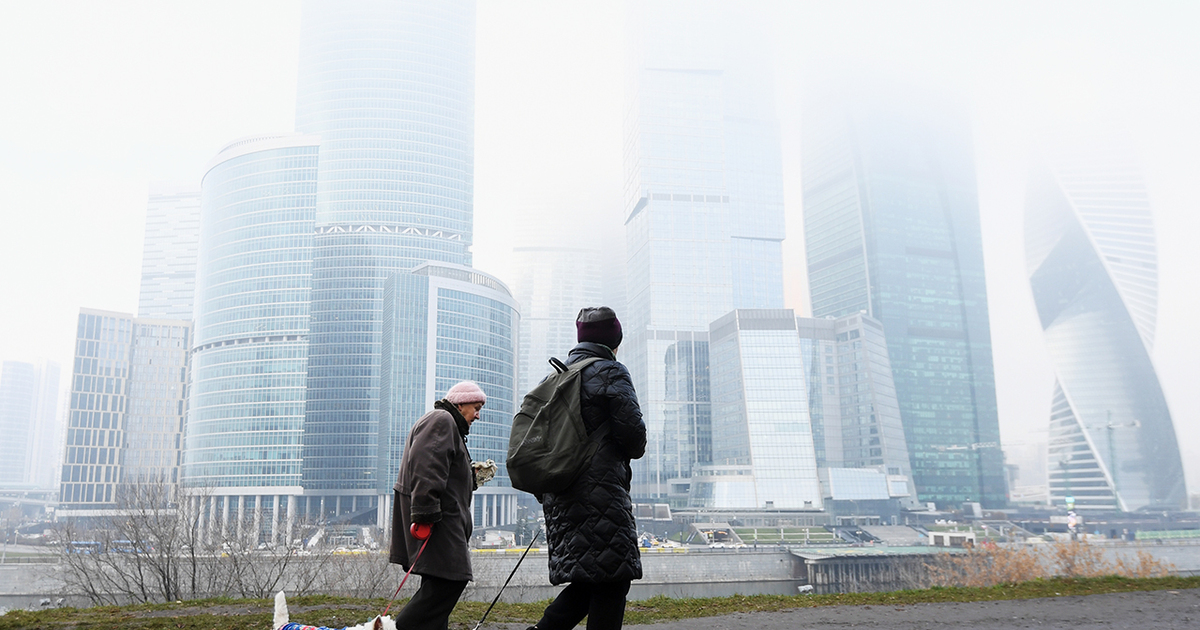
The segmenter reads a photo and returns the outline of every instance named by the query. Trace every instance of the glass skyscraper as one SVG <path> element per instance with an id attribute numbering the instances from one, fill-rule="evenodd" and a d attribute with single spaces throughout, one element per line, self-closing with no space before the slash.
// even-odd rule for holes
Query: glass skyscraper
<path id="1" fill-rule="evenodd" d="M 1157 308 L 1157 266 L 1156 243 L 1149 198 L 1140 171 L 1126 153 L 1113 145 L 1083 141 L 1062 154 L 1051 154 L 1034 170 L 1028 187 L 1025 220 L 1027 261 L 1034 298 L 1057 377 L 1051 411 L 1047 462 L 1051 503 L 1061 505 L 1070 495 L 1078 509 L 1133 510 L 1186 508 L 1184 473 L 1173 423 L 1152 360 Z"/>
<path id="2" fill-rule="evenodd" d="M 915 503 L 910 462 L 882 323 L 864 314 L 856 313 L 839 318 L 796 318 L 807 383 L 808 403 L 813 429 L 818 466 L 823 469 L 870 469 L 878 473 L 881 486 L 886 482 L 886 495 L 908 504 Z M 830 495 L 840 474 L 842 479 L 862 473 L 837 472 L 829 476 L 830 487 L 825 489 L 827 497 L 839 498 L 837 494 Z"/>
<path id="3" fill-rule="evenodd" d="M 999 435 L 979 218 L 969 123 L 965 111 L 936 96 L 869 81 L 815 92 L 806 103 L 803 118 L 803 188 L 807 265 L 814 317 L 839 317 L 860 312 L 882 322 L 915 483 L 920 500 L 953 507 L 966 501 L 1001 507 L 1007 500 Z"/>
<path id="4" fill-rule="evenodd" d="M 696 466 L 691 489 L 691 507 L 722 509 L 823 509 L 811 420 L 804 385 L 806 379 L 794 312 L 782 309 L 754 310 L 736 310 L 711 323 L 709 349 L 712 399 L 712 435 L 713 453 L 711 463 Z"/>
<path id="5" fill-rule="evenodd" d="M 563 220 L 551 220 L 549 225 L 526 225 L 521 231 L 523 243 L 512 250 L 514 275 L 513 293 L 521 307 L 518 394 L 522 396 L 553 371 L 548 362 L 550 356 L 564 359 L 577 342 L 575 319 L 580 309 L 605 303 L 603 266 L 613 263 L 600 247 L 586 247 L 576 239 L 563 237 L 572 228 L 565 212 Z M 618 311 L 619 318 L 625 314 Z"/>
<path id="6" fill-rule="evenodd" d="M 192 329 L 190 321 L 134 317 L 128 314 L 81 308 L 78 322 L 65 449 L 60 478 L 60 516 L 86 516 L 118 506 L 123 484 L 161 482 L 170 485 L 178 480 L 189 378 L 188 365 Z"/>
<path id="7" fill-rule="evenodd" d="M 399 471 L 410 429 L 454 383 L 465 380 L 476 381 L 489 397 L 479 417 L 471 426 L 467 445 L 474 461 L 494 460 L 499 466 L 495 478 L 475 491 L 471 502 L 476 527 L 491 527 L 515 522 L 518 492 L 511 487 L 505 464 L 517 385 L 516 352 L 520 327 L 517 304 L 506 286 L 496 278 L 466 266 L 443 263 L 426 263 L 408 272 L 397 272 L 387 281 L 384 294 L 380 409 L 381 425 L 379 459 L 374 474 L 382 507 L 377 513 L 380 528 L 390 522 L 392 488 Z"/>
<path id="8" fill-rule="evenodd" d="M 358 512 L 374 506 L 378 490 L 380 361 L 384 286 L 389 276 L 432 260 L 469 266 L 472 237 L 475 8 L 473 0 L 434 2 L 377 0 L 362 2 L 305 2 L 302 22 L 297 107 L 297 131 L 320 135 L 312 266 L 312 296 L 302 480 L 309 501 L 320 500 L 325 514 Z"/>
<path id="9" fill-rule="evenodd" d="M 301 493 L 301 448 L 304 423 L 312 259 L 318 153 L 318 138 L 300 134 L 254 136 L 232 142 L 215 157 L 202 181 L 203 206 L 196 299 L 193 377 L 183 477 L 186 485 L 203 491 L 232 512 L 249 507 L 278 510 L 273 503 Z"/>
<path id="10" fill-rule="evenodd" d="M 637 4 L 631 46 L 625 144 L 627 267 L 627 308 L 620 316 L 626 330 L 621 355 L 631 372 L 648 428 L 647 455 L 634 463 L 633 495 L 640 500 L 686 505 L 693 466 L 712 461 L 708 367 L 708 324 L 736 308 L 779 308 L 783 306 L 781 242 L 784 236 L 780 147 L 769 69 L 750 29 L 739 29 L 737 15 L 715 15 L 705 9 L 678 11 L 679 5 L 651 2 Z"/>
<path id="11" fill-rule="evenodd" d="M 193 316 L 193 299 L 200 228 L 200 190 L 193 185 L 154 184 L 150 189 L 146 218 L 138 312 L 138 317 L 153 317 L 189 321 Z"/>
<path id="12" fill-rule="evenodd" d="M 12 361 L 5 361 L 0 372 L 0 487 L 13 488 L 29 483 L 27 471 L 32 443 L 35 434 L 34 426 L 37 386 L 37 372 L 34 364 Z"/>

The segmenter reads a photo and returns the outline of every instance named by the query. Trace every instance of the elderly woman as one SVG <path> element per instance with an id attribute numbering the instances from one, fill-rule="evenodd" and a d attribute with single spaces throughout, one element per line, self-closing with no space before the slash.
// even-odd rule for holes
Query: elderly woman
<path id="1" fill-rule="evenodd" d="M 396 617 L 397 627 L 407 630 L 443 630 L 447 628 L 449 615 L 472 575 L 468 544 L 472 531 L 472 517 L 469 507 L 472 493 L 477 484 L 466 442 L 471 424 L 478 418 L 487 397 L 477 384 L 465 380 L 451 387 L 444 398 L 436 402 L 433 409 L 416 422 L 408 437 L 397 482 L 394 486 L 395 508 L 393 515 L 390 562 L 401 565 L 422 577 L 420 589 Z M 417 557 L 423 543 L 427 546 Z"/>

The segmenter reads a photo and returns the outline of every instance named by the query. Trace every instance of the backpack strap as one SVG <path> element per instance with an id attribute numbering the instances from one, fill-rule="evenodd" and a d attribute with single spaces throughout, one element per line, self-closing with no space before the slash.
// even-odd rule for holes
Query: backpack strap
<path id="1" fill-rule="evenodd" d="M 578 365 L 578 370 L 580 371 L 591 364 L 604 359 L 604 357 L 589 357 L 566 365 L 557 358 L 552 357 L 548 360 L 560 374 L 568 369 L 575 369 Z M 589 440 L 599 443 L 610 432 L 610 421 L 605 421 L 591 433 L 588 436 Z"/>

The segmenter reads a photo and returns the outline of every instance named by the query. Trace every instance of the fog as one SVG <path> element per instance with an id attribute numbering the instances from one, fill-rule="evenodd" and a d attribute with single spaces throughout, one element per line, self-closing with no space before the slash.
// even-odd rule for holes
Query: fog
<path id="1" fill-rule="evenodd" d="M 1190 489 L 1200 488 L 1200 372 L 1200 329 L 1192 323 L 1200 305 L 1194 274 L 1199 270 L 1200 128 L 1200 4 L 1184 1 L 1128 3 L 794 2 L 678 5 L 693 16 L 733 8 L 767 48 L 781 134 L 787 231 L 784 252 L 788 307 L 809 312 L 803 249 L 800 146 L 801 104 L 814 76 L 838 67 L 932 87 L 965 101 L 971 114 L 1002 438 L 1012 458 L 1044 438 L 1054 378 L 1033 304 L 1024 257 L 1025 177 L 1047 129 L 1083 122 L 1126 140 L 1144 171 L 1156 222 L 1159 266 L 1158 327 L 1154 358 L 1179 437 Z M 147 185 L 156 181 L 196 182 L 220 146 L 241 135 L 294 129 L 299 3 L 12 2 L 0 6 L 0 211 L 4 225 L 0 255 L 0 360 L 50 359 L 69 365 L 79 307 L 136 312 Z M 531 2 L 479 0 L 477 22 L 475 177 L 475 266 L 507 279 L 512 248 L 538 212 L 570 213 L 590 218 L 615 216 L 623 207 L 623 126 L 628 9 L 615 2 Z"/>

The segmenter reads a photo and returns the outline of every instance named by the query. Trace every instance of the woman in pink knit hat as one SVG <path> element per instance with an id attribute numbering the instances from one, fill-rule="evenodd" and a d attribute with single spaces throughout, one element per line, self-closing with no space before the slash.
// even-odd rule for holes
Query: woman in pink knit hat
<path id="1" fill-rule="evenodd" d="M 477 484 L 466 442 L 471 425 L 478 417 L 488 397 L 476 383 L 464 380 L 450 388 L 443 399 L 436 402 L 433 409 L 418 420 L 410 431 L 403 454 L 398 480 L 394 486 L 395 508 L 393 513 L 390 561 L 422 576 L 421 587 L 396 618 L 397 628 L 412 629 L 446 629 L 449 616 L 472 574 L 469 552 L 469 540 L 472 532 L 471 495 Z"/>

